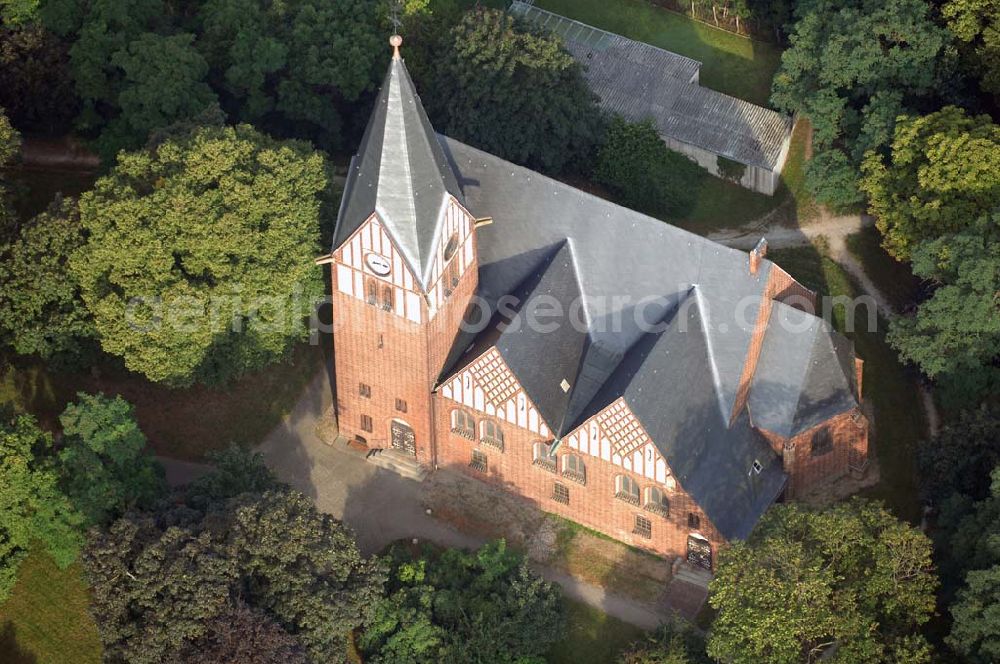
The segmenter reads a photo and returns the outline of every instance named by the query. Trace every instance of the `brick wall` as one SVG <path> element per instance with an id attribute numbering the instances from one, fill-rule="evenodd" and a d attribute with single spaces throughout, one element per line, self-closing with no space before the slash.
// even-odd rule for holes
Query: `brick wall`
<path id="1" fill-rule="evenodd" d="M 557 514 L 631 545 L 669 557 L 687 556 L 688 514 L 693 512 L 700 520 L 699 533 L 712 543 L 713 561 L 718 548 L 725 542 L 702 511 L 678 484 L 674 490 L 665 492 L 670 503 L 669 517 L 664 517 L 615 498 L 615 476 L 621 474 L 633 477 L 644 495 L 644 487 L 656 485 L 647 478 L 624 470 L 600 459 L 586 456 L 586 483 L 582 484 L 533 464 L 533 443 L 541 441 L 541 437 L 527 430 L 504 423 L 504 451 L 500 451 L 452 433 L 450 429 L 450 411 L 456 404 L 435 394 L 436 425 L 439 465 L 504 488 L 528 499 L 545 511 Z M 636 514 L 646 517 L 652 523 L 651 538 L 647 539 L 633 533 Z M 484 473 L 469 467 L 474 448 L 484 452 L 488 460 L 488 470 Z M 570 499 L 568 506 L 553 499 L 553 488 L 556 480 L 568 487 Z M 562 468 L 561 456 L 572 452 L 565 445 L 557 451 L 557 470 Z"/>

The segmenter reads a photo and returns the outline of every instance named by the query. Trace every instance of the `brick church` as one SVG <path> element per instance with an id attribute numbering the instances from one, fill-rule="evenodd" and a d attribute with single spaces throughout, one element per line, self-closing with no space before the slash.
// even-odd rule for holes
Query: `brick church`
<path id="1" fill-rule="evenodd" d="M 435 133 L 423 109 L 393 37 L 394 55 L 357 155 L 352 161 L 336 225 L 331 256 L 337 415 L 341 434 L 365 445 L 411 456 L 429 469 L 448 468 L 505 488 L 552 512 L 636 546 L 712 568 L 717 550 L 729 540 L 745 538 L 772 502 L 797 497 L 819 485 L 867 468 L 869 423 L 861 410 L 861 364 L 849 341 L 812 313 L 816 297 L 764 256 L 766 244 L 748 253 L 728 248 Z"/>

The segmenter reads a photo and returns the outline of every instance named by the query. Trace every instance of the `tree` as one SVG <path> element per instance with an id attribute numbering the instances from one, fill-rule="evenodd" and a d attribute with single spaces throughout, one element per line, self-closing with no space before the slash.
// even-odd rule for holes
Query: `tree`
<path id="1" fill-rule="evenodd" d="M 232 128 L 204 128 L 136 153 L 122 153 L 115 168 L 80 199 L 81 221 L 90 238 L 71 258 L 70 270 L 80 283 L 83 299 L 92 313 L 104 350 L 124 358 L 127 368 L 172 385 L 187 385 L 194 381 L 221 382 L 281 358 L 292 342 L 305 337 L 308 308 L 322 290 L 320 275 L 311 261 L 318 252 L 320 195 L 327 184 L 323 157 L 302 143 L 273 141 L 245 125 Z"/>
<path id="2" fill-rule="evenodd" d="M 508 550 L 502 540 L 485 546 L 475 553 L 454 549 L 431 553 L 421 559 L 415 559 L 402 549 L 393 550 L 393 568 L 386 597 L 377 606 L 360 639 L 360 646 L 372 662 L 408 662 L 413 664 L 446 661 L 474 661 L 492 664 L 538 661 L 561 631 L 564 619 L 559 593 L 554 587 L 531 572 L 522 556 Z"/>
<path id="3" fill-rule="evenodd" d="M 689 626 L 679 620 L 663 625 L 663 626 L 644 640 L 632 645 L 620 658 L 620 664 L 710 664 L 711 660 L 707 656 L 705 650 L 706 646 L 704 638 Z"/>
<path id="4" fill-rule="evenodd" d="M 16 28 L 0 26 L 0 107 L 5 107 L 13 124 L 26 131 L 64 134 L 78 111 L 78 102 L 69 68 L 68 45 L 38 24 L 29 24 Z"/>
<path id="5" fill-rule="evenodd" d="M 815 155 L 806 165 L 806 186 L 813 198 L 836 209 L 846 209 L 863 203 L 864 197 L 857 184 L 857 171 L 846 154 L 840 149 L 830 148 Z"/>
<path id="6" fill-rule="evenodd" d="M 181 660 L 188 664 L 307 664 L 308 660 L 300 643 L 264 611 L 250 607 L 242 602 L 237 602 L 226 612 L 207 621 L 205 635 L 182 650 Z"/>
<path id="7" fill-rule="evenodd" d="M 114 0 L 50 0 L 41 9 L 44 26 L 73 41 L 70 51 L 70 61 L 77 92 L 84 105 L 76 123 L 82 130 L 99 135 L 97 146 L 105 159 L 110 160 L 119 149 L 134 149 L 144 144 L 150 130 L 190 117 L 216 100 L 204 80 L 208 72 L 206 63 L 192 46 L 193 36 L 180 30 L 180 20 L 171 4 L 158 0 L 135 0 L 125 3 Z"/>
<path id="8" fill-rule="evenodd" d="M 996 0 L 947 0 L 941 7 L 941 12 L 952 34 L 965 45 L 965 57 L 967 61 L 967 69 L 976 74 L 980 79 L 980 85 L 983 90 L 1000 98 L 1000 2 Z"/>
<path id="9" fill-rule="evenodd" d="M 506 13 L 479 7 L 465 14 L 440 55 L 433 77 L 422 96 L 439 131 L 506 159 L 551 174 L 569 171 L 586 171 L 603 134 L 604 122 L 595 97 L 584 80 L 581 67 L 563 47 L 559 39 Z"/>
<path id="10" fill-rule="evenodd" d="M 689 212 L 694 202 L 698 183 L 703 174 L 700 168 L 686 157 L 667 148 L 652 122 L 630 123 L 619 117 L 611 119 L 605 141 L 598 155 L 594 176 L 595 180 L 612 188 L 618 195 L 622 204 L 650 214 L 663 214 L 673 217 L 680 217 Z"/>
<path id="11" fill-rule="evenodd" d="M 0 108 L 0 169 L 12 163 L 20 151 L 20 135 L 13 127 L 4 112 L 3 108 Z M 4 185 L 4 181 L 0 170 L 0 240 L 2 240 L 12 232 L 15 225 L 15 216 L 13 211 L 10 207 L 8 199 L 9 193 Z"/>
<path id="12" fill-rule="evenodd" d="M 40 430 L 35 420 L 29 416 L 23 415 L 0 423 L 0 603 L 6 600 L 15 582 L 18 569 L 33 543 L 38 542 L 49 552 L 59 567 L 66 567 L 74 560 L 82 543 L 81 528 L 83 520 L 59 489 L 58 478 L 52 459 L 53 442 L 50 435 Z"/>
<path id="13" fill-rule="evenodd" d="M 69 404 L 60 417 L 64 437 L 58 456 L 62 488 L 79 511 L 86 516 L 90 524 L 106 524 L 133 508 L 151 508 L 167 492 L 163 467 L 146 451 L 146 438 L 138 426 L 132 405 L 120 397 L 110 398 L 100 394 L 78 393 L 77 402 Z"/>
<path id="14" fill-rule="evenodd" d="M 1000 650 L 1000 621 L 997 614 L 1000 568 L 1000 468 L 996 466 L 991 475 L 990 494 L 982 500 L 973 503 L 968 497 L 957 494 L 943 505 L 936 535 L 942 560 L 943 600 L 951 603 L 952 630 L 945 642 L 970 662 L 994 662 Z"/>
<path id="15" fill-rule="evenodd" d="M 381 594 L 384 574 L 379 560 L 362 558 L 348 530 L 331 516 L 320 514 L 308 498 L 283 486 L 261 493 L 241 492 L 237 496 L 194 505 L 183 492 L 174 495 L 172 501 L 158 505 L 157 512 L 130 512 L 107 528 L 93 531 L 84 556 L 86 572 L 93 588 L 93 609 L 108 659 L 140 663 L 170 661 L 257 661 L 243 657 L 252 650 L 261 661 L 341 661 L 347 633 L 367 620 Z M 233 486 L 233 475 L 245 476 L 238 484 L 249 486 L 248 478 L 265 477 L 259 457 L 246 455 L 237 465 L 235 452 L 229 452 L 228 480 L 206 480 L 206 486 Z M 261 646 L 252 649 L 255 638 Z"/>
<path id="16" fill-rule="evenodd" d="M 905 261 L 919 244 L 965 228 L 977 218 L 1000 207 L 1000 128 L 987 116 L 969 117 L 962 109 L 950 106 L 926 116 L 904 118 L 897 124 L 888 161 L 872 151 L 863 163 L 864 178 L 860 186 L 869 194 L 871 211 L 883 236 L 883 246 L 898 259 Z"/>
<path id="17" fill-rule="evenodd" d="M 812 168 L 806 174 L 812 190 L 818 192 L 820 201 L 837 207 L 843 199 L 857 200 L 857 193 L 844 197 L 847 179 L 841 173 L 845 156 L 855 172 L 866 149 L 880 149 L 891 134 L 892 122 L 909 104 L 934 93 L 937 83 L 948 76 L 947 59 L 943 57 L 949 40 L 946 32 L 931 20 L 929 9 L 924 0 L 849 0 L 843 3 L 824 0 L 800 0 L 795 9 L 796 21 L 790 37 L 790 48 L 783 53 L 781 67 L 774 81 L 772 101 L 779 108 L 809 117 L 815 130 L 814 141 L 817 158 L 835 147 L 844 154 L 829 158 L 824 168 Z M 821 186 L 823 178 L 834 164 L 837 168 L 839 186 L 833 189 Z M 827 192 L 838 195 L 825 198 Z"/>
<path id="18" fill-rule="evenodd" d="M 346 634 L 368 619 L 381 596 L 384 574 L 379 562 L 361 558 L 351 533 L 331 516 L 319 513 L 310 499 L 296 491 L 272 491 L 259 496 L 246 494 L 231 501 L 227 550 L 240 569 L 249 602 L 273 614 L 281 624 L 294 627 L 294 632 L 314 661 L 329 661 L 344 651 Z"/>
<path id="19" fill-rule="evenodd" d="M 953 493 L 958 493 L 975 500 L 983 500 L 989 495 L 990 483 L 989 471 L 1000 463 L 1000 413 L 984 404 L 979 408 L 962 411 L 956 420 L 945 424 L 935 437 L 921 443 L 917 454 L 924 495 L 938 503 Z"/>
<path id="20" fill-rule="evenodd" d="M 912 316 L 896 316 L 891 322 L 888 340 L 904 360 L 915 363 L 929 377 L 939 381 L 943 397 L 950 403 L 961 404 L 995 392 L 1000 384 L 1000 289 L 1000 211 L 991 217 L 982 217 L 964 230 L 922 243 L 912 253 L 913 271 L 917 276 L 935 281 L 938 285 L 932 296 L 920 305 Z"/>
<path id="21" fill-rule="evenodd" d="M 223 450 L 207 453 L 207 459 L 213 467 L 212 472 L 195 479 L 186 486 L 185 493 L 185 501 L 191 506 L 203 510 L 245 493 L 259 494 L 278 489 L 282 486 L 270 470 L 263 464 L 263 456 L 258 452 L 251 453 L 234 443 Z"/>
<path id="22" fill-rule="evenodd" d="M 0 19 L 4 23 L 10 26 L 15 26 L 29 23 L 37 17 L 39 4 L 40 0 L 0 0 Z"/>
<path id="23" fill-rule="evenodd" d="M 921 532 L 897 520 L 881 506 L 857 500 L 818 512 L 797 504 L 776 505 L 762 518 L 748 542 L 735 542 L 720 554 L 718 572 L 710 587 L 710 603 L 718 612 L 708 643 L 708 654 L 715 659 L 731 662 L 814 662 L 826 656 L 845 662 L 929 661 L 929 649 L 921 637 L 913 636 L 915 628 L 927 622 L 934 610 L 936 580 L 932 572 L 930 542 Z"/>
<path id="24" fill-rule="evenodd" d="M 389 50 L 376 22 L 377 4 L 374 0 L 351 0 L 334 3 L 308 0 L 274 3 L 261 0 L 209 0 L 198 14 L 204 30 L 198 45 L 211 65 L 214 80 L 225 97 L 227 107 L 235 118 L 264 126 L 281 134 L 309 138 L 327 147 L 339 146 L 343 122 L 342 115 L 367 92 L 373 89 Z"/>
<path id="25" fill-rule="evenodd" d="M 83 356 L 95 334 L 92 318 L 82 302 L 79 285 L 67 268 L 70 253 L 85 243 L 75 200 L 57 197 L 47 212 L 40 214 L 22 226 L 14 240 L 5 243 L 0 240 L 0 337 L 20 355 L 37 355 L 46 359 L 58 358 L 72 360 Z"/>
<path id="26" fill-rule="evenodd" d="M 194 34 L 181 34 L 166 36 L 146 32 L 127 44 L 125 48 L 112 54 L 111 62 L 124 73 L 117 99 L 119 115 L 109 122 L 101 137 L 100 147 L 105 155 L 114 155 L 118 150 L 138 147 L 145 142 L 151 131 L 195 116 L 218 102 L 215 95 L 204 80 L 208 73 L 208 65 L 193 46 Z"/>

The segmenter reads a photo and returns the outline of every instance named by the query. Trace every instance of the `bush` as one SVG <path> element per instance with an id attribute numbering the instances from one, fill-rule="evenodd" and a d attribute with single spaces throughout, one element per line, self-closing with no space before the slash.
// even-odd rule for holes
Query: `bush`
<path id="1" fill-rule="evenodd" d="M 690 211 L 695 201 L 699 180 L 705 175 L 700 167 L 686 157 L 667 148 L 651 121 L 633 123 L 616 116 L 610 123 L 605 142 L 599 153 L 594 178 L 614 190 L 622 204 L 652 215 L 682 216 Z"/>

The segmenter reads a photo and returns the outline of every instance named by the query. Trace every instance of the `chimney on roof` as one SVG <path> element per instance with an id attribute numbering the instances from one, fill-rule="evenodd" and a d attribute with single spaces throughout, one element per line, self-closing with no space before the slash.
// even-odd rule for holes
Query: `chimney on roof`
<path id="1" fill-rule="evenodd" d="M 766 257 L 767 251 L 767 240 L 763 236 L 749 253 L 749 269 L 751 274 L 757 274 L 762 259 Z"/>
<path id="2" fill-rule="evenodd" d="M 400 59 L 400 53 L 399 49 L 403 42 L 403 38 L 397 34 L 391 36 L 389 40 L 390 45 L 393 47 L 393 59 Z"/>

